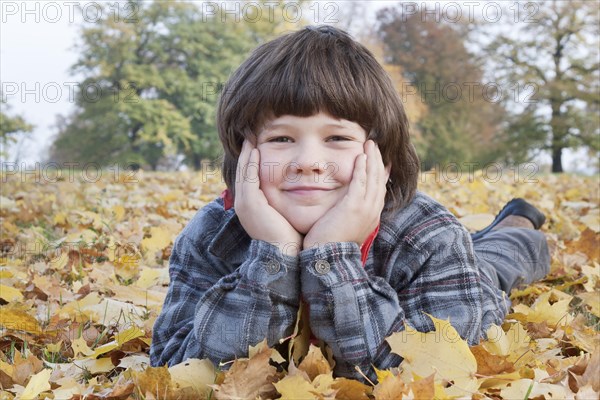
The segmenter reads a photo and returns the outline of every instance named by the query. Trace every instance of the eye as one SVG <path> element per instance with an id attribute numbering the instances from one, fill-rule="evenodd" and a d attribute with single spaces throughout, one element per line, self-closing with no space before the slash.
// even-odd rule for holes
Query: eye
<path id="1" fill-rule="evenodd" d="M 335 141 L 346 141 L 350 140 L 350 138 L 342 136 L 333 136 L 329 138 L 328 139 L 328 140 Z"/>
<path id="2" fill-rule="evenodd" d="M 278 136 L 280 137 L 274 137 L 270 139 L 266 140 L 269 142 L 283 143 L 287 143 L 291 141 L 291 138 L 282 136 Z"/>

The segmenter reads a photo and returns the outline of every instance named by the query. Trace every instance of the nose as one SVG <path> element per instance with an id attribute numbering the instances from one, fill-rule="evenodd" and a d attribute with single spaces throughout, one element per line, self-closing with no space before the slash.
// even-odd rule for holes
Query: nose
<path id="1" fill-rule="evenodd" d="M 296 151 L 288 169 L 290 173 L 306 175 L 319 175 L 324 173 L 326 165 L 325 155 L 323 150 L 317 145 L 313 145 L 310 141 L 296 147 Z"/>

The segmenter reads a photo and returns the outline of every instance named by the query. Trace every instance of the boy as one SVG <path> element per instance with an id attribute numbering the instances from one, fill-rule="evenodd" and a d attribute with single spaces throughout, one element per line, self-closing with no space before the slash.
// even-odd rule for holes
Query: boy
<path id="1" fill-rule="evenodd" d="M 410 141 L 406 114 L 388 76 L 369 51 L 341 30 L 323 26 L 305 28 L 259 46 L 229 79 L 221 95 L 217 114 L 219 133 L 225 150 L 223 173 L 228 191 L 200 211 L 175 240 L 170 261 L 170 286 L 161 315 L 155 323 L 151 353 L 151 365 L 177 364 L 188 358 L 209 358 L 216 363 L 247 355 L 248 347 L 267 338 L 270 347 L 292 333 L 301 298 L 307 305 L 312 333 L 331 347 L 336 362 L 335 375 L 361 379 L 353 366 L 358 365 L 374 382 L 376 378 L 371 363 L 381 369 L 399 365 L 401 358 L 391 353 L 385 338 L 408 324 L 421 332 L 434 329 L 427 313 L 449 321 L 470 344 L 477 343 L 491 323 L 500 324 L 510 307 L 504 294 L 520 283 L 542 278 L 549 270 L 549 253 L 544 235 L 537 230 L 545 220 L 539 211 L 519 198 L 508 203 L 490 226 L 472 237 L 447 209 L 417 190 L 418 159 Z"/>

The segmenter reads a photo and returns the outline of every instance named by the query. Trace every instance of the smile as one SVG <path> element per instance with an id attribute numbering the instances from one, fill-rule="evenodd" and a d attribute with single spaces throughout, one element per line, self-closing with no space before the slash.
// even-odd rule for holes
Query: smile
<path id="1" fill-rule="evenodd" d="M 310 188 L 300 188 L 296 189 L 286 190 L 286 192 L 295 196 L 295 197 L 310 198 L 318 197 L 325 193 L 332 191 L 333 189 Z"/>

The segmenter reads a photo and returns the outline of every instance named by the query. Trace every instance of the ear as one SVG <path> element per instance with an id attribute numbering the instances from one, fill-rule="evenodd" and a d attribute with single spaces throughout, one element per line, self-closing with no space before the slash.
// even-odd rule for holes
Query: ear
<path id="1" fill-rule="evenodd" d="M 391 161 L 386 167 L 385 165 L 386 177 L 386 181 L 388 181 L 391 173 L 391 168 L 392 166 Z"/>

